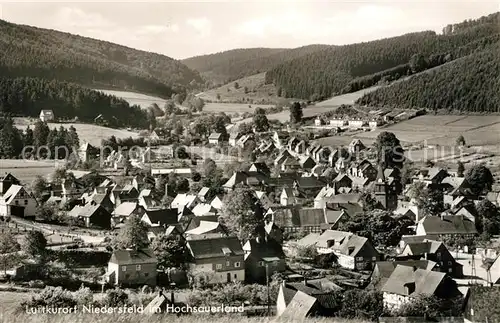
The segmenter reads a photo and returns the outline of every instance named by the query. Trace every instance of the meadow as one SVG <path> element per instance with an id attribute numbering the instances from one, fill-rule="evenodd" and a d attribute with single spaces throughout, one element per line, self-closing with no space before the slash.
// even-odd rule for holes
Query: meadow
<path id="1" fill-rule="evenodd" d="M 54 161 L 33 160 L 11 159 L 0 159 L 0 165 L 1 173 L 11 173 L 22 182 L 26 184 L 30 184 L 37 176 L 46 176 L 52 173 L 57 166 L 57 163 Z"/>
<path id="2" fill-rule="evenodd" d="M 218 103 L 214 102 L 212 103 L 208 102 L 210 103 L 206 103 L 203 109 L 204 112 L 215 113 L 215 114 L 223 112 L 227 114 L 233 114 L 237 113 L 242 114 L 246 112 L 254 113 L 255 109 L 259 107 L 265 109 L 273 107 L 273 105 L 257 104 L 252 104 L 230 103 Z"/>
<path id="3" fill-rule="evenodd" d="M 159 108 L 165 106 L 166 100 L 156 97 L 134 92 L 123 91 L 107 90 L 96 90 L 104 93 L 109 95 L 113 95 L 121 98 L 125 100 L 131 105 L 139 105 L 143 109 L 145 109 L 154 103 L 158 104 Z"/>
<path id="4" fill-rule="evenodd" d="M 100 146 L 101 140 L 114 136 L 117 138 L 138 137 L 138 134 L 134 132 L 121 129 L 114 129 L 96 125 L 92 124 L 72 123 L 48 123 L 50 128 L 58 128 L 61 126 L 68 128 L 71 126 L 75 127 L 79 137 L 81 143 L 85 141 L 95 146 Z M 29 125 L 33 128 L 35 120 L 31 120 L 26 118 L 15 118 L 15 124 L 17 128 L 24 130 Z"/>

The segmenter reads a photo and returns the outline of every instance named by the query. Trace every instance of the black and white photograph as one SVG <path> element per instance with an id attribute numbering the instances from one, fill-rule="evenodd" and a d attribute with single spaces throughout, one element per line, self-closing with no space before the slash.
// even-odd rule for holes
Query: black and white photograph
<path id="1" fill-rule="evenodd" d="M 48 1 L 0 0 L 0 322 L 13 323 L 233 323 L 500 323 L 500 1 L 494 0 L 255 0 Z"/>

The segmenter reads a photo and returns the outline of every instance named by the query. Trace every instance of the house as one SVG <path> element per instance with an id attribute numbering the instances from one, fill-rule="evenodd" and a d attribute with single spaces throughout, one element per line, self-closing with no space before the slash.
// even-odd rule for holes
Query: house
<path id="1" fill-rule="evenodd" d="M 381 166 L 379 166 L 378 171 L 377 177 L 374 183 L 374 196 L 376 200 L 380 206 L 387 210 L 392 211 L 396 210 L 398 205 L 398 197 L 396 189 L 396 185 L 394 185 L 394 181 L 387 180 Z"/>
<path id="2" fill-rule="evenodd" d="M 477 211 L 474 205 L 469 203 L 460 203 L 459 206 L 454 209 L 450 210 L 450 214 L 456 216 L 461 216 L 473 222 L 475 222 L 476 217 L 478 216 Z"/>
<path id="3" fill-rule="evenodd" d="M 348 150 L 351 155 L 356 155 L 361 151 L 366 149 L 366 146 L 358 139 L 353 139 L 350 143 L 348 147 Z"/>
<path id="4" fill-rule="evenodd" d="M 107 209 L 93 201 L 92 201 L 82 206 L 76 205 L 69 213 L 68 211 L 68 216 L 82 222 L 85 227 L 96 227 L 104 229 L 111 229 L 111 221 L 112 215 Z"/>
<path id="5" fill-rule="evenodd" d="M 161 227 L 174 226 L 178 224 L 178 209 L 174 208 L 175 209 L 164 209 L 146 210 L 142 216 L 141 221 L 152 227 Z"/>
<path id="6" fill-rule="evenodd" d="M 222 133 L 212 132 L 214 133 L 211 133 L 208 139 L 209 143 L 210 144 L 217 145 L 223 142 L 223 137 Z"/>
<path id="7" fill-rule="evenodd" d="M 202 187 L 198 193 L 197 196 L 200 201 L 205 203 L 206 201 L 207 203 L 207 198 L 210 191 L 210 188 L 208 187 Z"/>
<path id="8" fill-rule="evenodd" d="M 243 149 L 247 148 L 250 143 L 253 142 L 254 138 L 254 137 L 253 133 L 245 135 L 244 135 L 239 138 L 236 143 L 237 147 L 239 147 Z"/>
<path id="9" fill-rule="evenodd" d="M 341 224 L 347 222 L 350 218 L 349 214 L 344 210 L 343 209 L 339 210 L 332 210 L 325 208 L 325 226 L 324 224 L 325 229 L 332 230 L 337 230 L 340 225 Z"/>
<path id="10" fill-rule="evenodd" d="M 286 144 L 287 143 L 286 139 L 287 139 L 289 135 L 287 132 L 279 131 L 275 131 L 272 138 L 275 145 L 278 149 L 279 149 L 283 148 Z"/>
<path id="11" fill-rule="evenodd" d="M 284 172 L 294 172 L 300 169 L 300 164 L 296 158 L 294 157 L 287 157 L 280 165 L 280 170 Z"/>
<path id="12" fill-rule="evenodd" d="M 330 120 L 330 126 L 337 127 L 341 128 L 349 125 L 349 122 L 347 120 L 340 118 L 334 118 Z"/>
<path id="13" fill-rule="evenodd" d="M 89 161 L 92 156 L 95 156 L 96 152 L 96 148 L 91 145 L 91 144 L 87 142 L 83 142 L 78 149 L 78 154 L 80 161 L 85 162 Z"/>
<path id="14" fill-rule="evenodd" d="M 343 209 L 352 217 L 359 213 L 363 212 L 364 205 L 363 198 L 362 194 L 356 193 L 352 193 L 348 194 L 340 194 L 334 195 L 326 199 L 325 202 L 326 207 L 332 209 L 336 210 Z"/>
<path id="15" fill-rule="evenodd" d="M 124 202 L 117 206 L 113 212 L 112 211 L 112 215 L 113 223 L 116 225 L 120 223 L 123 223 L 128 217 L 133 216 L 137 216 L 142 217 L 145 211 L 144 207 L 140 206 L 137 202 Z"/>
<path id="16" fill-rule="evenodd" d="M 279 208 L 275 210 L 269 209 L 265 215 L 265 219 L 272 222 L 285 232 L 294 232 L 303 231 L 311 233 L 312 232 L 321 232 L 322 228 L 326 222 L 324 209 L 294 207 L 286 207 L 284 208 Z"/>
<path id="17" fill-rule="evenodd" d="M 106 279 L 109 284 L 123 286 L 121 285 L 136 286 L 143 285 L 156 286 L 157 270 L 157 260 L 152 250 L 148 249 L 135 250 L 129 249 L 125 249 L 123 250 L 115 250 L 112 255 L 108 263 L 108 267 L 106 275 Z"/>
<path id="18" fill-rule="evenodd" d="M 221 210 L 224 204 L 222 200 L 219 196 L 215 196 L 211 202 L 210 201 L 210 205 L 214 207 L 215 209 L 220 210 Z"/>
<path id="19" fill-rule="evenodd" d="M 465 238 L 473 238 L 477 233 L 475 223 L 462 216 L 446 215 L 442 215 L 440 216 L 426 216 L 418 222 L 416 229 L 416 235 L 425 235 L 439 241 L 444 237 L 453 237 L 457 236 Z"/>
<path id="20" fill-rule="evenodd" d="M 217 233 L 221 236 L 228 236 L 228 231 L 226 227 L 219 222 L 207 221 L 203 221 L 203 220 L 199 222 L 199 226 L 193 229 L 186 231 L 185 233 L 188 239 L 192 236 L 195 235 L 201 236 L 204 235 Z"/>
<path id="21" fill-rule="evenodd" d="M 298 321 L 302 322 L 307 317 L 315 316 L 332 317 L 338 310 L 338 300 L 337 296 L 342 289 L 333 283 L 325 279 L 319 280 L 309 280 L 302 282 L 283 282 L 280 286 L 276 303 L 276 313 L 278 317 L 278 321 L 287 322 L 294 322 Z"/>
<path id="22" fill-rule="evenodd" d="M 157 237 L 161 235 L 165 235 L 167 237 L 174 237 L 178 239 L 185 240 L 185 238 L 183 235 L 182 231 L 183 231 L 180 225 L 173 225 L 165 227 L 161 226 L 148 227 L 148 231 L 147 233 L 148 239 L 150 242 L 157 238 Z"/>
<path id="23" fill-rule="evenodd" d="M 139 197 L 144 195 L 142 192 L 145 187 L 146 189 L 146 187 L 150 189 L 154 187 L 156 183 L 155 178 L 149 175 L 137 175 L 133 177 L 132 181 L 132 185 L 136 190 L 140 192 Z"/>
<path id="24" fill-rule="evenodd" d="M 324 124 L 323 120 L 319 117 L 316 117 L 314 121 L 315 126 L 322 126 Z"/>
<path id="25" fill-rule="evenodd" d="M 365 160 L 364 159 L 361 163 L 357 163 L 352 165 L 348 170 L 348 175 L 353 178 L 367 178 L 370 182 L 375 180 L 377 177 L 377 170 L 369 161 Z"/>
<path id="26" fill-rule="evenodd" d="M 270 169 L 269 168 L 266 163 L 260 162 L 255 162 L 253 163 L 252 163 L 248 170 L 249 175 L 250 174 L 257 173 L 262 174 L 269 177 L 271 173 Z"/>
<path id="27" fill-rule="evenodd" d="M 348 189 L 350 189 L 352 186 L 353 180 L 345 173 L 339 173 L 335 178 L 332 183 L 336 190 L 339 191 L 343 188 Z"/>
<path id="28" fill-rule="evenodd" d="M 53 121 L 55 118 L 53 111 L 54 110 L 41 110 L 39 117 L 42 122 L 46 122 Z"/>
<path id="29" fill-rule="evenodd" d="M 201 202 L 197 196 L 198 195 L 191 194 L 187 194 L 183 193 L 181 194 L 177 194 L 173 201 L 171 203 L 171 208 L 179 208 L 186 207 L 191 210 L 198 204 L 201 203 Z"/>
<path id="30" fill-rule="evenodd" d="M 311 170 L 316 166 L 316 162 L 309 156 L 301 156 L 299 159 L 299 163 L 301 168 L 304 170 L 310 171 Z"/>
<path id="31" fill-rule="evenodd" d="M 307 150 L 308 144 L 303 140 L 302 140 L 294 147 L 293 151 L 296 155 L 297 156 L 303 155 L 307 155 L 306 152 L 306 148 Z"/>
<path id="32" fill-rule="evenodd" d="M 336 190 L 335 187 L 331 187 L 328 185 L 323 187 L 317 195 L 314 200 L 314 208 L 326 208 L 326 202 L 328 199 L 336 194 Z"/>
<path id="33" fill-rule="evenodd" d="M 139 195 L 139 191 L 131 184 L 127 184 L 125 185 L 116 185 L 112 188 L 110 197 L 113 203 L 117 206 L 125 202 L 137 202 Z"/>
<path id="34" fill-rule="evenodd" d="M 387 281 L 397 266 L 401 265 L 421 269 L 439 271 L 439 266 L 436 262 L 429 260 L 397 260 L 395 261 L 377 261 L 374 266 L 374 269 L 371 276 L 371 281 L 369 287 L 376 290 L 380 291 Z"/>
<path id="35" fill-rule="evenodd" d="M 218 212 L 218 210 L 214 207 L 211 205 L 207 203 L 202 203 L 198 204 L 191 210 L 194 215 L 197 216 L 212 215 L 216 215 Z"/>
<path id="36" fill-rule="evenodd" d="M 192 271 L 201 271 L 213 274 L 209 283 L 225 283 L 235 281 L 245 282 L 244 253 L 241 244 L 237 237 L 210 237 L 212 238 L 203 239 L 187 240 L 187 246 L 193 259 L 189 266 Z"/>
<path id="37" fill-rule="evenodd" d="M 374 263 L 380 259 L 380 255 L 371 243 L 367 238 L 361 237 L 349 232 L 330 230 L 326 230 L 317 237 L 314 244 L 317 248 L 319 253 L 334 253 L 338 258 L 338 264 L 342 267 L 355 270 L 369 270 L 373 268 Z M 300 241 L 310 241 L 307 236 Z"/>
<path id="38" fill-rule="evenodd" d="M 348 124 L 349 128 L 355 129 L 359 129 L 363 127 L 366 123 L 367 122 L 360 118 L 353 118 L 349 120 L 348 119 Z"/>
<path id="39" fill-rule="evenodd" d="M 240 132 L 231 132 L 229 136 L 229 145 L 235 147 L 238 140 L 242 135 Z"/>
<path id="40" fill-rule="evenodd" d="M 463 278 L 463 266 L 454 259 L 454 258 L 443 243 L 439 241 L 430 240 L 426 240 L 423 242 L 408 242 L 402 252 L 398 255 L 397 259 L 419 259 L 430 260 L 437 263 L 439 266 L 441 271 L 446 273 L 455 278 Z"/>
<path id="41" fill-rule="evenodd" d="M 424 183 L 428 185 L 435 185 L 433 186 L 440 184 L 445 178 L 449 176 L 447 171 L 444 169 L 436 167 L 432 167 L 430 168 L 426 168 L 422 169 L 418 172 L 417 176 L 413 178 L 413 182 L 419 181 Z"/>
<path id="42" fill-rule="evenodd" d="M 489 269 L 489 273 L 490 277 L 489 278 L 489 282 L 492 284 L 500 284 L 500 256 L 498 256 L 493 263 L 492 263 L 490 268 Z"/>
<path id="43" fill-rule="evenodd" d="M 8 173 L 4 174 L 6 175 L 0 176 L 0 197 L 5 194 L 10 187 L 10 186 L 15 185 L 21 185 L 21 182 L 15 177 L 10 173 Z"/>
<path id="44" fill-rule="evenodd" d="M 383 124 L 383 121 L 377 118 L 378 119 L 373 119 L 368 122 L 368 124 L 370 128 L 370 129 L 374 130 L 375 129 Z"/>
<path id="45" fill-rule="evenodd" d="M 151 170 L 151 175 L 155 177 L 157 177 L 163 175 L 174 174 L 180 177 L 187 178 L 191 178 L 192 174 L 192 172 L 191 168 L 154 168 L 152 169 Z"/>
<path id="46" fill-rule="evenodd" d="M 183 302 L 176 301 L 173 289 L 170 293 L 170 296 L 167 296 L 165 290 L 160 290 L 154 298 L 148 304 L 144 309 L 143 313 L 149 315 L 156 314 L 173 313 L 172 308 L 181 308 L 186 307 L 186 304 Z"/>
<path id="47" fill-rule="evenodd" d="M 38 204 L 34 196 L 30 193 L 22 186 L 13 184 L 9 186 L 5 193 L 0 197 L 0 216 L 35 217 L 36 209 Z M 3 186 L 4 185 L 8 182 L 4 182 Z"/>
<path id="48" fill-rule="evenodd" d="M 266 283 L 266 277 L 270 277 L 277 272 L 284 272 L 286 269 L 286 258 L 281 245 L 278 241 L 261 237 L 257 237 L 249 240 L 243 245 L 245 268 L 245 278 L 248 283 Z"/>
<path id="49" fill-rule="evenodd" d="M 407 266 L 397 265 L 396 267 L 381 290 L 383 293 L 383 302 L 385 307 L 390 310 L 399 310 L 403 304 L 409 303 L 413 299 L 421 295 L 433 295 L 437 297 L 445 299 L 455 297 L 460 295 L 455 282 L 448 276 L 444 273 Z"/>

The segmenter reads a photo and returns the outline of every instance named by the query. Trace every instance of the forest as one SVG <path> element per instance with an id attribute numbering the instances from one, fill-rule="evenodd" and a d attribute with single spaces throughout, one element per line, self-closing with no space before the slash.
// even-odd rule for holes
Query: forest
<path id="1" fill-rule="evenodd" d="M 266 73 L 266 83 L 273 83 L 282 90 L 284 96 L 315 100 L 329 97 L 338 94 L 356 90 L 363 84 L 356 84 L 360 79 L 362 83 L 374 76 L 377 81 L 384 77 L 384 71 L 388 71 L 392 78 L 398 78 L 407 70 L 404 64 L 408 64 L 414 55 L 421 55 L 429 61 L 436 60 L 445 63 L 481 50 L 498 41 L 498 13 L 468 23 L 462 27 L 456 27 L 456 30 L 442 35 L 427 31 L 362 43 L 333 47 L 312 53 L 279 65 Z"/>
<path id="2" fill-rule="evenodd" d="M 72 119 L 77 117 L 79 121 L 92 122 L 100 114 L 106 125 L 115 127 L 122 126 L 127 126 L 147 128 L 149 124 L 148 114 L 138 106 L 130 106 L 125 100 L 83 87 L 74 83 L 53 81 L 37 78 L 17 78 L 13 79 L 0 77 L 0 112 L 12 114 L 14 116 L 23 116 L 38 117 L 41 109 L 51 109 L 57 118 L 63 118 Z"/>
<path id="3" fill-rule="evenodd" d="M 169 99 L 173 93 L 181 92 L 204 83 L 199 73 L 190 69 L 178 61 L 163 55 L 137 50 L 111 43 L 61 32 L 22 25 L 12 24 L 0 19 L 0 75 L 13 78 L 21 76 L 38 77 L 52 80 L 67 81 L 94 88 L 107 88 L 136 91 Z"/>
<path id="4" fill-rule="evenodd" d="M 238 49 L 231 50 L 213 54 L 193 57 L 182 60 L 188 67 L 201 73 L 207 79 L 215 85 L 227 84 L 232 81 L 248 76 L 268 71 L 272 68 L 282 63 L 332 46 L 324 45 L 311 45 L 292 49 L 274 48 L 260 48 Z"/>
<path id="5" fill-rule="evenodd" d="M 389 86 L 380 88 L 373 92 L 364 95 L 356 103 L 363 105 L 405 108 L 424 108 L 432 110 L 446 110 L 450 112 L 471 112 L 475 113 L 500 112 L 500 72 L 500 43 L 481 52 L 454 61 L 437 69 L 418 74 L 407 80 L 393 83 Z"/>

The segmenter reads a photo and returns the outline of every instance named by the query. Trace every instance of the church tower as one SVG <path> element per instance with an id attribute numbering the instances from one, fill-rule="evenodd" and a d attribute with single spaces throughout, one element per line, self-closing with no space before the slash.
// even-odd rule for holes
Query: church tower
<path id="1" fill-rule="evenodd" d="M 397 207 L 397 197 L 396 188 L 394 184 L 389 181 L 385 178 L 384 171 L 380 164 L 378 167 L 378 172 L 377 177 L 374 184 L 374 192 L 375 198 L 379 204 L 383 206 L 384 209 L 391 211 L 395 210 Z"/>

